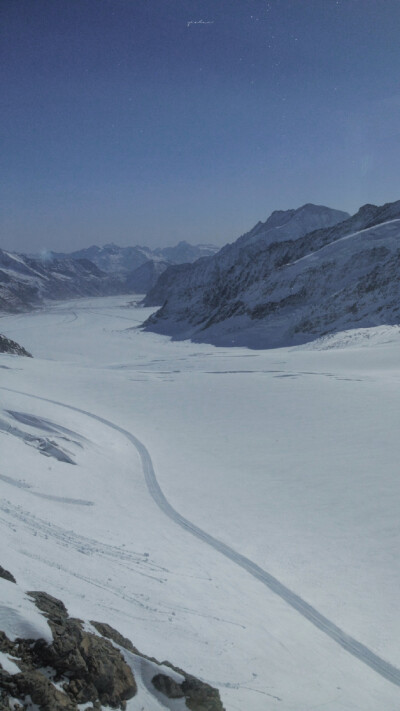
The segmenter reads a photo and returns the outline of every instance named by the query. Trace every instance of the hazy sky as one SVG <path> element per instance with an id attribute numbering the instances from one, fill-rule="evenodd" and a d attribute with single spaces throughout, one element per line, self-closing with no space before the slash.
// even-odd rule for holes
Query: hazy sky
<path id="1" fill-rule="evenodd" d="M 353 212 L 366 201 L 380 204 L 400 198 L 400 1 L 392 0 L 1 0 L 2 196 L 0 247 L 18 251 L 67 250 L 95 243 L 166 245 L 179 241 L 224 243 L 232 240 L 277 209 L 288 209 L 310 201 Z"/>

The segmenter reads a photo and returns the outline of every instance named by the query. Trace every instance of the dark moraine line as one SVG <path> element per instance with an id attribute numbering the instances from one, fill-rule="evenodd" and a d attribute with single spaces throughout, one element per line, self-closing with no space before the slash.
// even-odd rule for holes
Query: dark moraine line
<path id="1" fill-rule="evenodd" d="M 380 657 L 367 647 L 346 633 L 312 606 L 270 574 L 248 558 L 237 552 L 226 544 L 210 535 L 181 515 L 169 504 L 158 483 L 150 455 L 144 444 L 128 431 L 106 419 L 80 408 L 57 401 L 8 388 L 2 387 L 0 389 L 57 405 L 85 415 L 117 431 L 123 435 L 134 445 L 140 456 L 146 483 L 151 496 L 162 512 L 184 529 L 204 542 L 242 568 L 265 585 L 316 627 L 337 643 L 345 650 L 387 680 L 400 687 L 400 670 Z"/>

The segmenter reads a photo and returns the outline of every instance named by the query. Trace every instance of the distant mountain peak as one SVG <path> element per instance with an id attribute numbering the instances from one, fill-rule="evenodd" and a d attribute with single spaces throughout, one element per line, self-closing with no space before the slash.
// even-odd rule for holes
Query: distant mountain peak
<path id="1" fill-rule="evenodd" d="M 265 222 L 258 222 L 252 230 L 241 237 L 237 242 L 240 246 L 253 244 L 259 241 L 268 242 L 282 241 L 290 239 L 296 239 L 303 236 L 308 233 L 318 229 L 330 227 L 349 218 L 351 216 L 346 212 L 338 210 L 322 205 L 318 205 L 311 203 L 306 203 L 298 208 L 285 210 L 274 210 Z"/>

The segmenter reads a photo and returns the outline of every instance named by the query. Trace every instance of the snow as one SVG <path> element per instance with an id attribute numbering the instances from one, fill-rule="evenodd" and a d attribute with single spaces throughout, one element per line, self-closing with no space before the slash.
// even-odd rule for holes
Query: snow
<path id="1" fill-rule="evenodd" d="M 168 708 L 172 711 L 184 711 L 188 708 L 185 703 L 185 699 L 169 699 L 164 695 L 157 691 L 151 682 L 152 678 L 158 674 L 166 674 L 178 682 L 182 682 L 184 678 L 174 672 L 168 667 L 159 666 L 152 662 L 121 648 L 119 648 L 128 664 L 131 668 L 137 684 L 138 690 L 136 695 L 131 700 L 127 702 L 127 711 L 140 711 L 144 708 L 148 711 L 157 711 Z"/>
<path id="2" fill-rule="evenodd" d="M 0 666 L 7 672 L 12 675 L 20 673 L 20 669 L 10 656 L 5 653 L 0 651 Z"/>
<path id="3" fill-rule="evenodd" d="M 35 639 L 43 638 L 50 643 L 52 639 L 51 631 L 46 620 L 35 606 L 33 601 L 15 584 L 0 578 L 0 628 L 7 636 L 12 641 L 18 638 Z M 7 514 L 7 508 L 3 506 L 3 512 Z"/>
<path id="4" fill-rule="evenodd" d="M 28 434 L 49 437 L 71 454 L 76 466 L 46 456 L 20 438 L 0 431 L 1 463 L 0 535 L 3 542 L 1 564 L 15 575 L 21 589 L 41 589 L 63 600 L 72 616 L 105 621 L 117 629 L 145 654 L 168 660 L 219 688 L 227 711 L 308 710 L 324 707 L 340 711 L 395 710 L 399 703 L 399 688 L 347 651 L 240 565 L 178 525 L 160 509 L 146 486 L 140 443 L 150 456 L 158 482 L 170 505 L 183 517 L 272 576 L 351 637 L 397 669 L 400 665 L 398 594 L 400 580 L 398 515 L 400 494 L 397 464 L 400 396 L 399 328 L 387 326 L 348 332 L 301 347 L 261 351 L 179 342 L 135 328 L 152 310 L 129 307 L 128 296 L 57 303 L 40 312 L 2 317 L 0 330 L 34 353 L 33 360 L 1 355 L 0 382 L 0 418 Z M 0 579 L 1 605 L 19 611 L 18 587 Z M 23 615 L 50 628 L 28 598 L 23 596 Z M 40 430 L 41 423 L 54 431 Z"/>

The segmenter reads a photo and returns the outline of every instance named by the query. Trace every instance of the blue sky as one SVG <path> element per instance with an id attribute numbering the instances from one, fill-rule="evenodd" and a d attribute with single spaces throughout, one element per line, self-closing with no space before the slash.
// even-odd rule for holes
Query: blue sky
<path id="1" fill-rule="evenodd" d="M 288 209 L 310 201 L 353 212 L 366 201 L 379 204 L 400 198 L 400 51 L 399 47 L 400 3 L 396 0 L 83 0 L 2 0 L 0 8 L 2 85 L 2 207 L 0 247 L 20 251 L 35 251 L 45 248 L 66 251 L 95 243 L 166 245 L 179 241 L 224 243 L 232 240 L 277 209 Z"/>

